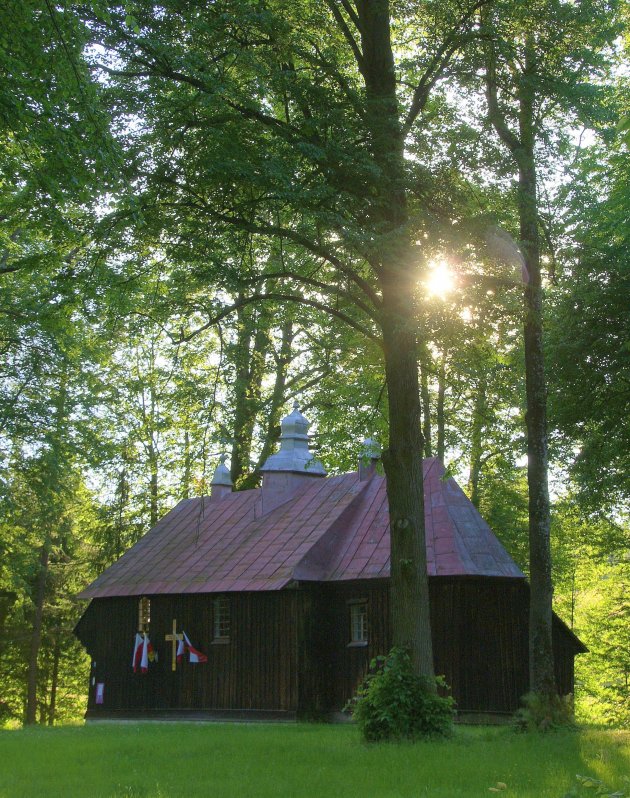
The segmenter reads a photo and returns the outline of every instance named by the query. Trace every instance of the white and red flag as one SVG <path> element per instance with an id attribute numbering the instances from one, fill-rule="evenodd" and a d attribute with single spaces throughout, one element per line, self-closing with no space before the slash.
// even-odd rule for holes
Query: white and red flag
<path id="1" fill-rule="evenodd" d="M 183 638 L 178 640 L 178 644 L 176 654 L 176 660 L 178 664 L 182 663 L 185 650 L 184 642 Z"/>
<path id="2" fill-rule="evenodd" d="M 143 638 L 142 650 L 140 663 L 141 673 L 148 673 L 149 657 L 148 659 L 149 651 L 149 643 L 148 636 L 145 634 Z"/>
<path id="3" fill-rule="evenodd" d="M 208 657 L 204 654 L 193 647 L 190 641 L 185 632 L 182 632 L 185 644 L 185 646 L 189 653 L 189 661 L 192 663 L 204 663 L 208 661 Z"/>
<path id="4" fill-rule="evenodd" d="M 135 637 L 132 664 L 134 672 L 148 673 L 149 662 L 157 662 L 157 654 L 154 650 L 147 634 L 143 634 L 137 633 Z"/>
<path id="5" fill-rule="evenodd" d="M 143 637 L 140 633 L 136 633 L 134 643 L 134 649 L 133 653 L 132 662 L 133 671 L 137 672 L 141 665 L 142 654 L 143 648 Z"/>

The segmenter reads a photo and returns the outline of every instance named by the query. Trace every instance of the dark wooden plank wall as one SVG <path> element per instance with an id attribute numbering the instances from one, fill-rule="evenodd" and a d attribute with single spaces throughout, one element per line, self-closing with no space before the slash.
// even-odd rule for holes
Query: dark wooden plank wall
<path id="1" fill-rule="evenodd" d="M 88 709 L 89 715 L 126 710 L 165 710 L 175 708 L 195 710 L 226 709 L 295 711 L 298 703 L 297 660 L 297 609 L 302 597 L 295 591 L 279 593 L 244 593 L 231 595 L 231 631 L 230 643 L 212 643 L 212 595 L 151 596 L 151 620 L 149 636 L 159 655 L 158 663 L 151 665 L 147 674 L 134 674 L 131 665 L 134 635 L 136 631 L 138 600 L 134 598 L 101 599 L 93 601 L 75 630 L 94 660 L 90 683 Z M 171 669 L 171 644 L 165 641 L 165 635 L 171 632 L 173 618 L 177 619 L 178 631 L 185 630 L 192 644 L 208 656 L 208 663 L 190 664 L 187 660 L 173 673 Z M 95 682 L 105 683 L 105 700 L 102 706 L 95 705 Z"/>
<path id="2" fill-rule="evenodd" d="M 94 600 L 77 627 L 77 633 L 95 662 L 91 681 L 105 683 L 105 704 L 97 707 L 94 702 L 94 686 L 91 682 L 88 710 L 92 714 L 129 710 L 208 709 L 296 711 L 310 717 L 341 708 L 352 697 L 372 658 L 391 649 L 388 584 L 385 580 L 364 582 L 300 585 L 300 589 L 269 593 L 231 594 L 232 634 L 229 644 L 212 644 L 212 595 L 152 596 L 150 636 L 160 656 L 147 675 L 133 674 L 131 666 L 132 649 L 137 620 L 138 599 L 124 598 Z M 430 583 L 436 673 L 444 675 L 461 711 L 513 713 L 528 685 L 528 585 L 511 579 L 433 578 Z M 554 629 L 557 681 L 562 695 L 573 691 L 573 657 L 577 650 L 576 640 L 556 618 Z M 163 637 L 171 631 L 173 617 L 197 647 L 209 656 L 209 663 L 193 665 L 187 662 L 171 673 L 171 648 Z M 349 600 L 367 599 L 369 641 L 367 646 L 350 646 Z"/>
<path id="3" fill-rule="evenodd" d="M 528 585 L 511 579 L 436 578 L 430 580 L 432 631 L 436 673 L 444 675 L 461 712 L 513 713 L 518 707 L 520 698 L 528 690 Z M 354 693 L 372 658 L 389 650 L 391 646 L 389 627 L 389 600 L 387 582 L 342 583 L 318 587 L 321 622 L 318 635 L 314 640 L 315 658 L 320 664 L 320 680 L 326 687 L 317 697 L 317 709 L 341 709 Z M 575 641 L 556 618 L 554 628 L 554 645 L 556 657 L 556 678 L 561 695 L 573 691 L 573 658 L 576 651 Z M 369 642 L 367 647 L 349 646 L 350 635 L 348 601 L 367 598 Z"/>
<path id="4" fill-rule="evenodd" d="M 318 664 L 317 680 L 320 686 L 314 709 L 318 712 L 329 710 L 340 710 L 354 694 L 372 658 L 388 651 L 391 646 L 389 630 L 389 599 L 387 581 L 318 585 L 308 588 L 315 597 L 314 603 L 317 607 L 317 623 L 314 630 L 313 645 L 313 658 Z M 368 646 L 350 645 L 350 614 L 348 601 L 367 600 L 368 612 Z"/>

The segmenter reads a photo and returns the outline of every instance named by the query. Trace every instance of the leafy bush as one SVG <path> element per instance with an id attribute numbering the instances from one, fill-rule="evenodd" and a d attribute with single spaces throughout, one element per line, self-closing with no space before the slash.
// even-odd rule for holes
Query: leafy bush
<path id="1" fill-rule="evenodd" d="M 623 798 L 627 793 L 620 791 L 612 792 L 610 788 L 602 781 L 589 776 L 584 776 L 576 775 L 576 784 L 565 794 L 564 798 L 580 798 L 588 794 L 605 798 Z M 622 779 L 630 785 L 630 780 L 627 776 Z"/>
<path id="2" fill-rule="evenodd" d="M 369 673 L 359 687 L 357 694 L 349 703 L 348 707 L 357 723 L 365 740 L 371 742 L 406 739 L 413 740 L 434 737 L 448 737 L 452 732 L 455 702 L 451 696 L 441 696 L 431 689 L 426 679 L 414 673 L 410 655 L 402 649 L 395 648 L 385 657 L 379 657 L 372 661 Z M 445 688 L 444 679 L 437 679 L 438 687 Z"/>
<path id="3" fill-rule="evenodd" d="M 515 726 L 517 731 L 545 731 L 563 728 L 575 728 L 573 695 L 561 696 L 544 696 L 534 693 L 528 693 L 521 699 L 524 706 L 516 712 L 514 719 Z"/>

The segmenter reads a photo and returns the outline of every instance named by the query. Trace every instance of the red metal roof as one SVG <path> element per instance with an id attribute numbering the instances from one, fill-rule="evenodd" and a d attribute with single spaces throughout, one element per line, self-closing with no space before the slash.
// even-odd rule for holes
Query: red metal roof
<path id="1" fill-rule="evenodd" d="M 378 475 L 361 482 L 355 473 L 313 481 L 271 512 L 262 515 L 261 489 L 237 492 L 219 500 L 202 498 L 183 500 L 100 577 L 81 593 L 80 598 L 169 593 L 196 593 L 238 591 L 279 590 L 295 580 L 326 581 L 389 577 L 389 524 L 385 478 Z M 427 567 L 430 576 L 465 575 L 525 578 L 453 478 L 443 479 L 444 468 L 435 458 L 424 460 L 424 478 Z"/>

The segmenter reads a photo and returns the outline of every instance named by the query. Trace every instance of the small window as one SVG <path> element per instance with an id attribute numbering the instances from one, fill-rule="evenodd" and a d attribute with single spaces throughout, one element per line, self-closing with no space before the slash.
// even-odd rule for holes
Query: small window
<path id="1" fill-rule="evenodd" d="M 147 597 L 143 597 L 139 600 L 138 609 L 138 630 L 145 633 L 148 629 L 150 621 L 150 599 Z"/>
<path id="2" fill-rule="evenodd" d="M 228 641 L 230 637 L 230 602 L 228 597 L 222 596 L 214 599 L 213 604 L 213 640 L 219 642 Z"/>
<path id="3" fill-rule="evenodd" d="M 350 616 L 350 645 L 366 645 L 368 640 L 367 613 L 367 601 L 363 600 L 359 601 L 354 601 L 349 604 Z"/>

